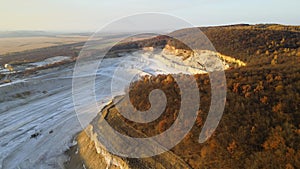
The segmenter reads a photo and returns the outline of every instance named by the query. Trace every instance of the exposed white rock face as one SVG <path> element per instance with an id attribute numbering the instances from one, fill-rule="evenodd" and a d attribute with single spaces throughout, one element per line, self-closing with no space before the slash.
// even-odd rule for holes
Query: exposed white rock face
<path id="1" fill-rule="evenodd" d="M 119 157 L 111 154 L 101 143 L 98 139 L 96 133 L 93 133 L 93 128 L 90 124 L 85 130 L 86 133 L 89 137 L 95 144 L 95 147 L 98 154 L 102 156 L 105 160 L 106 164 L 106 168 L 108 169 L 112 166 L 115 166 L 121 169 L 129 169 L 129 167 L 126 161 L 125 161 Z"/>
<path id="2" fill-rule="evenodd" d="M 209 70 L 211 71 L 221 69 L 216 67 L 218 67 L 214 59 L 218 59 L 222 60 L 224 67 L 222 68 L 227 69 L 230 67 L 237 67 L 246 66 L 246 63 L 238 59 L 234 58 L 234 56 L 227 56 L 215 51 L 205 50 L 200 50 L 192 51 L 184 49 L 176 49 L 174 46 L 166 45 L 164 49 L 163 50 L 163 55 L 175 55 L 182 59 L 175 59 L 178 60 L 183 60 L 183 62 L 194 67 L 209 67 L 213 70 Z"/>

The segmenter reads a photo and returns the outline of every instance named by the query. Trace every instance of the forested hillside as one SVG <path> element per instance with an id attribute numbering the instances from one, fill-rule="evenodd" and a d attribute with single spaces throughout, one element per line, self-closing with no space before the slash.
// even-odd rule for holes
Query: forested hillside
<path id="1" fill-rule="evenodd" d="M 180 107 L 180 90 L 173 77 L 177 76 L 182 80 L 188 82 L 194 77 L 197 81 L 201 98 L 198 116 L 193 128 L 185 138 L 176 146 L 171 151 L 186 162 L 192 168 L 279 168 L 292 169 L 300 168 L 300 58 L 300 36 L 299 27 L 291 27 L 276 25 L 237 25 L 231 26 L 201 28 L 218 52 L 245 61 L 248 66 L 225 70 L 227 85 L 227 95 L 224 113 L 218 127 L 209 140 L 202 144 L 198 143 L 199 134 L 206 119 L 210 105 L 211 95 L 210 81 L 207 74 L 189 75 L 160 75 L 151 77 L 147 76 L 138 81 L 132 83 L 128 92 L 130 99 L 130 103 L 124 103 L 120 106 L 132 104 L 139 110 L 144 111 L 150 108 L 149 93 L 154 89 L 160 89 L 164 91 L 168 102 L 164 113 L 155 121 L 145 124 L 136 123 L 128 120 L 118 113 L 114 107 L 108 110 L 107 120 L 111 126 L 120 132 L 128 135 L 132 133 L 126 129 L 134 129 L 148 136 L 153 136 L 163 132 L 168 129 L 177 117 Z M 132 44 L 135 48 L 140 48 L 145 46 L 170 45 L 178 49 L 184 48 L 188 49 L 185 45 L 174 39 L 164 36 L 155 39 L 139 41 Z M 189 34 L 189 29 L 183 29 L 172 33 L 197 43 L 202 43 L 194 38 L 193 34 Z M 149 165 L 150 159 L 125 159 L 134 167 L 145 166 Z M 156 160 L 160 165 L 164 165 L 163 159 L 167 158 L 166 153 L 151 158 Z M 114 49 L 126 48 L 126 43 Z M 195 122 L 185 121 L 186 125 Z"/>

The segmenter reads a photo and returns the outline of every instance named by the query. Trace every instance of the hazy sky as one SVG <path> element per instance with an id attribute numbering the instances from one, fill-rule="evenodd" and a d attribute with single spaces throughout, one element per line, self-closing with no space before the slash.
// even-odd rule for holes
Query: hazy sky
<path id="1" fill-rule="evenodd" d="M 46 30 L 57 31 L 61 30 L 68 31 L 94 31 L 113 20 L 129 15 L 144 12 L 161 12 L 177 16 L 186 20 L 197 26 L 230 24 L 239 23 L 275 23 L 295 25 L 300 25 L 300 0 L 254 0 L 250 1 L 242 0 L 177 0 L 109 0 L 105 1 L 101 0 L 15 0 L 1 0 L 0 7 L 0 30 Z"/>

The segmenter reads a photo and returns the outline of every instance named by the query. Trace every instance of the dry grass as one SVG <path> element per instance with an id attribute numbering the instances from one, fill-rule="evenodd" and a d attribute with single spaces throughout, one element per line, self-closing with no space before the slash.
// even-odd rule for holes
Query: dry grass
<path id="1" fill-rule="evenodd" d="M 66 44 L 71 44 L 73 43 L 86 41 L 88 38 L 88 36 L 59 36 L 55 37 L 27 37 L 7 38 L 0 38 L 0 55 L 1 55 L 14 52 L 20 52 L 22 51 L 35 49 L 53 46 L 56 46 Z"/>

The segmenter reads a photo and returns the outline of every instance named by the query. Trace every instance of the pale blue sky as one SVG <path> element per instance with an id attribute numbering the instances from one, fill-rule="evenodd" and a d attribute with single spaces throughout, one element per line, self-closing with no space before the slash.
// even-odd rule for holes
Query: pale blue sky
<path id="1" fill-rule="evenodd" d="M 21 0 L 1 0 L 0 7 L 0 30 L 26 30 L 77 31 L 94 31 L 113 20 L 125 16 L 143 12 L 161 12 L 177 16 L 186 20 L 197 26 L 218 25 L 241 23 L 276 23 L 294 25 L 300 25 L 300 0 L 254 0 L 250 1 L 240 0 L 191 0 L 189 1 L 177 0 L 109 0 L 105 1 L 101 0 Z"/>

